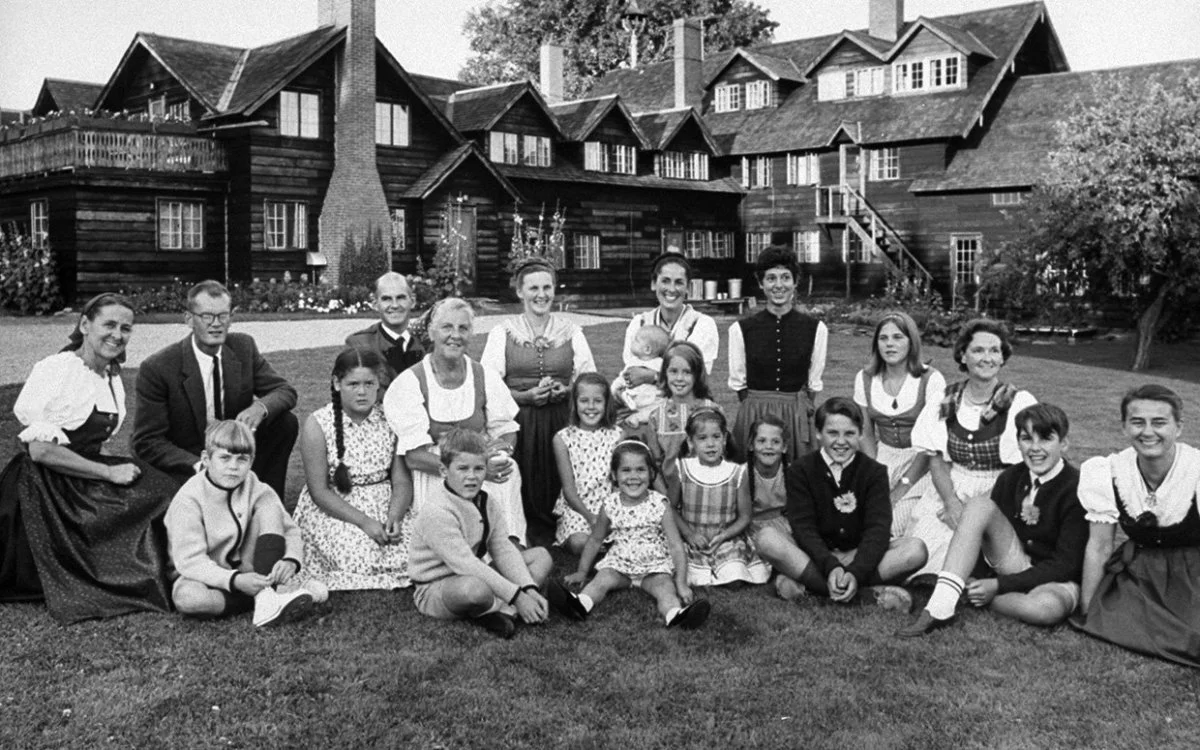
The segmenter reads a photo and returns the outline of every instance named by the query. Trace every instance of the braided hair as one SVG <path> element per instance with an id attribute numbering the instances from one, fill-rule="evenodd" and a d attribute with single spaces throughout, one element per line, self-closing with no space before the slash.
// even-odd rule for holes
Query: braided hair
<path id="1" fill-rule="evenodd" d="M 388 366 L 381 354 L 374 350 L 348 347 L 340 352 L 335 360 L 330 383 L 336 450 L 336 464 L 333 475 L 333 482 L 336 489 L 343 494 L 349 493 L 353 486 L 348 467 L 343 461 L 345 451 L 344 438 L 344 415 L 338 382 L 354 369 L 365 368 L 372 370 L 381 383 L 386 376 Z"/>
<path id="2" fill-rule="evenodd" d="M 784 449 L 781 454 L 781 463 L 779 471 L 786 472 L 788 461 L 788 453 L 786 449 L 791 440 L 790 431 L 785 421 L 774 414 L 767 413 L 754 420 L 751 424 L 745 449 L 747 461 L 749 490 L 752 501 L 754 497 L 757 473 L 755 469 L 755 462 L 756 458 L 753 447 L 759 428 L 763 426 L 773 426 L 779 428 L 784 442 Z"/>

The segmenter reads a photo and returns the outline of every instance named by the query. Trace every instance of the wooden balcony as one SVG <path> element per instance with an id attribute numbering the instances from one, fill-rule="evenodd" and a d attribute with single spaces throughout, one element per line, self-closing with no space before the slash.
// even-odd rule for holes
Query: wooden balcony
<path id="1" fill-rule="evenodd" d="M 861 202 L 848 191 L 845 186 L 835 185 L 831 186 L 815 186 L 815 217 L 818 224 L 844 224 L 853 216 L 860 214 L 862 210 Z"/>
<path id="2" fill-rule="evenodd" d="M 228 170 L 224 146 L 211 138 L 197 135 L 194 126 L 182 123 L 139 122 L 85 117 L 67 117 L 0 130 L 0 179 L 66 170 L 103 169 L 156 172 L 219 172 Z"/>

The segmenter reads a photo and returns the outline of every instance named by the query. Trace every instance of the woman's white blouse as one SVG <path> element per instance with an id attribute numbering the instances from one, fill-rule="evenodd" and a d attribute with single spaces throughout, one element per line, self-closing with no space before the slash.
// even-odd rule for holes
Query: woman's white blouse
<path id="1" fill-rule="evenodd" d="M 941 399 L 934 401 L 928 401 L 918 417 L 912 433 L 912 446 L 930 453 L 941 453 L 945 461 L 950 461 L 947 444 L 948 434 L 945 421 L 939 417 Z M 1022 461 L 1017 441 L 1015 417 L 1021 410 L 1036 403 L 1036 399 L 1028 391 L 1020 390 L 1015 394 L 1006 417 L 1006 424 L 1000 440 L 1000 460 L 1006 464 L 1015 464 Z M 972 405 L 961 399 L 956 411 L 957 420 L 961 426 L 968 430 L 978 429 L 984 407 Z"/>
<path id="2" fill-rule="evenodd" d="M 906 412 L 917 404 L 920 393 L 920 378 L 907 374 L 898 394 L 894 397 L 884 390 L 881 376 L 870 377 L 871 403 L 874 409 L 888 416 L 892 416 Z M 936 369 L 931 370 L 926 387 L 926 409 L 930 403 L 940 403 L 944 398 L 946 386 L 945 377 Z M 854 401 L 865 409 L 868 405 L 864 383 L 867 378 L 865 372 L 860 370 L 855 379 Z M 894 409 L 892 405 L 893 400 L 898 404 Z"/>
<path id="3" fill-rule="evenodd" d="M 708 315 L 698 312 L 690 305 L 686 305 L 673 326 L 669 327 L 669 334 L 673 340 L 685 340 L 695 345 L 700 351 L 705 364 L 706 374 L 711 374 L 713 365 L 719 354 L 719 334 L 715 321 Z M 633 352 L 632 347 L 638 329 L 645 325 L 656 325 L 668 329 L 661 317 L 658 306 L 651 310 L 636 314 L 627 327 L 625 335 L 622 358 L 624 368 L 638 366 L 642 363 Z"/>
<path id="4" fill-rule="evenodd" d="M 1183 443 L 1177 443 L 1175 461 L 1164 480 L 1154 493 L 1156 500 L 1153 508 L 1148 507 L 1149 490 L 1137 466 L 1137 452 L 1131 447 L 1115 454 L 1091 458 L 1082 464 L 1078 493 L 1087 521 L 1098 523 L 1118 523 L 1119 515 L 1113 488 L 1114 480 L 1127 512 L 1134 518 L 1149 510 L 1156 516 L 1160 526 L 1171 526 L 1183 520 L 1200 490 L 1200 450 Z"/>
<path id="5" fill-rule="evenodd" d="M 518 343 L 532 343 L 535 339 L 524 316 L 519 315 L 505 319 L 489 331 L 481 358 L 480 363 L 498 373 L 503 379 L 507 374 L 507 363 L 505 353 L 506 338 L 510 336 Z M 582 328 L 570 321 L 551 314 L 544 336 L 552 347 L 558 347 L 570 339 L 573 355 L 573 378 L 585 372 L 596 372 L 596 367 L 593 355 Z"/>
<path id="6" fill-rule="evenodd" d="M 431 419 L 441 422 L 453 422 L 466 419 L 473 415 L 475 408 L 474 368 L 467 364 L 465 382 L 456 389 L 445 389 L 439 385 L 430 365 L 430 353 L 415 366 L 424 368 L 429 396 L 429 404 L 425 403 L 413 368 L 403 371 L 389 387 L 385 395 L 383 405 L 386 417 L 397 437 L 397 454 L 403 454 L 411 450 L 432 444 L 433 440 L 429 432 Z M 488 367 L 483 366 L 484 380 L 486 423 L 487 434 L 492 438 L 519 431 L 519 427 L 515 420 L 519 408 L 501 377 Z"/>
<path id="7" fill-rule="evenodd" d="M 17 437 L 25 443 L 36 441 L 53 442 L 64 445 L 70 442 L 64 431 L 78 429 L 88 418 L 94 409 L 118 415 L 118 430 L 125 416 L 125 392 L 120 376 L 100 375 L 87 366 L 75 352 L 62 352 L 46 358 L 35 364 L 14 405 L 14 415 L 26 427 Z"/>

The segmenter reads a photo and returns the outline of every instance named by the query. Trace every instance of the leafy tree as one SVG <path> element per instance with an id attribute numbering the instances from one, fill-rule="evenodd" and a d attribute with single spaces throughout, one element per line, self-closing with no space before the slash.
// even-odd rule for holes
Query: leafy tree
<path id="1" fill-rule="evenodd" d="M 479 84 L 537 78 L 539 71 L 539 46 L 551 41 L 565 46 L 564 85 L 568 99 L 584 95 L 594 79 L 627 63 L 629 33 L 622 28 L 622 16 L 627 0 L 489 0 L 468 15 L 463 27 L 474 53 L 461 72 L 462 79 Z M 677 17 L 706 17 L 704 45 L 709 52 L 770 41 L 777 23 L 770 20 L 767 12 L 750 0 L 643 0 L 638 4 L 647 15 L 646 27 L 639 36 L 639 64 L 668 59 L 673 51 L 672 21 Z"/>
<path id="2" fill-rule="evenodd" d="M 1200 78 L 1147 82 L 1116 73 L 1097 78 L 1090 93 L 1071 102 L 1058 128 L 1058 147 L 1051 155 L 1051 173 L 1027 205 L 1028 233 L 1000 251 L 984 269 L 984 294 L 994 299 L 1056 301 L 1124 302 L 1136 320 L 1137 344 L 1132 370 L 1148 367 L 1151 344 L 1166 318 L 1163 311 L 1182 304 L 1200 288 Z"/>

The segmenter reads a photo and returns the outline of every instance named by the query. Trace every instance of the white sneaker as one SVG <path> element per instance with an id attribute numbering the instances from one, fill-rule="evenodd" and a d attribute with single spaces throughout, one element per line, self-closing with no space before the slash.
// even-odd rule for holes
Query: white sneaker
<path id="1" fill-rule="evenodd" d="M 313 601 L 313 596 L 307 590 L 301 589 L 285 594 L 280 593 L 274 589 L 268 587 L 255 596 L 255 609 L 253 619 L 254 627 L 264 627 L 285 622 L 301 615 L 310 607 Z"/>
<path id="2" fill-rule="evenodd" d="M 329 589 L 324 583 L 314 578 L 307 579 L 300 583 L 295 576 L 288 583 L 277 586 L 278 593 L 284 594 L 288 594 L 294 591 L 307 591 L 312 597 L 313 604 L 319 604 L 327 601 L 329 597 Z"/>

